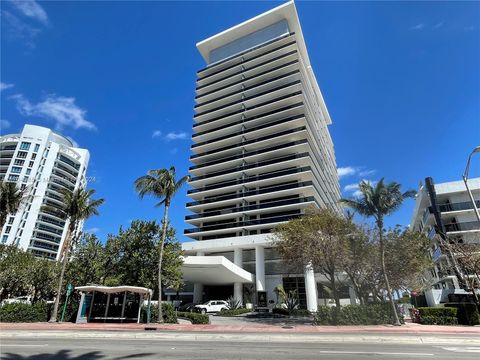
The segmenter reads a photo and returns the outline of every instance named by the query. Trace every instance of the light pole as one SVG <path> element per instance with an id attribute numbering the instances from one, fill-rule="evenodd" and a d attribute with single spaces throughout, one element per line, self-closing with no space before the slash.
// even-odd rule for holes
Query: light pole
<path id="1" fill-rule="evenodd" d="M 468 193 L 471 201 L 478 221 L 480 222 L 480 213 L 478 208 L 477 208 L 475 200 L 471 191 L 468 185 L 468 178 L 471 159 L 473 155 L 474 154 L 480 152 L 480 146 L 476 146 L 470 154 L 468 158 L 467 164 L 463 175 L 463 180 L 465 184 Z"/>

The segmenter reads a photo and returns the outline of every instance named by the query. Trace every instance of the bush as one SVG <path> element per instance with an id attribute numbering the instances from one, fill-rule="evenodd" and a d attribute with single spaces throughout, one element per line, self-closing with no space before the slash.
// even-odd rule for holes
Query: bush
<path id="1" fill-rule="evenodd" d="M 470 303 L 448 303 L 446 308 L 456 309 L 457 313 L 458 323 L 464 325 L 469 325 L 471 326 L 476 325 L 480 325 L 480 317 L 478 309 L 476 304 Z"/>
<path id="2" fill-rule="evenodd" d="M 224 309 L 220 311 L 217 315 L 221 316 L 228 317 L 239 315 L 252 312 L 254 310 L 252 309 L 239 308 L 235 309 Z"/>
<path id="3" fill-rule="evenodd" d="M 349 305 L 338 308 L 337 307 L 319 306 L 314 317 L 314 325 L 368 325 L 391 324 L 395 320 L 389 304 L 372 304 L 370 305 Z M 403 317 L 399 316 L 401 323 L 405 323 Z"/>
<path id="4" fill-rule="evenodd" d="M 194 324 L 208 324 L 210 323 L 208 314 L 202 314 L 190 312 L 178 312 L 177 315 L 180 318 L 184 318 L 191 321 L 193 325 Z"/>
<path id="5" fill-rule="evenodd" d="M 12 304 L 6 304 L 0 307 L 0 322 L 44 322 L 48 320 L 48 304 L 41 302 L 43 303 L 29 304 L 16 303 Z"/>
<path id="6" fill-rule="evenodd" d="M 79 301 L 75 301 L 74 299 L 70 299 L 67 305 L 65 312 L 64 318 L 64 322 L 76 322 L 77 313 L 78 311 Z M 54 305 L 54 303 L 50 303 L 48 304 L 47 305 L 47 321 L 49 320 L 53 311 Z M 64 304 L 60 303 L 58 309 L 58 310 L 57 318 L 60 322 Z"/>
<path id="7" fill-rule="evenodd" d="M 177 316 L 174 308 L 172 304 L 166 303 L 162 303 L 162 311 L 163 319 L 164 323 L 177 323 Z M 150 318 L 150 322 L 157 322 L 159 314 L 158 313 L 158 305 L 151 305 L 150 310 L 151 315 Z M 148 306 L 143 306 L 141 312 L 141 321 L 146 324 L 147 321 L 147 316 Z"/>
<path id="8" fill-rule="evenodd" d="M 429 316 L 430 317 L 457 317 L 457 310 L 456 308 L 448 307 L 419 307 L 418 309 L 420 316 L 420 318 Z"/>
<path id="9" fill-rule="evenodd" d="M 426 325 L 457 325 L 458 321 L 456 317 L 446 316 L 432 316 L 426 315 L 428 316 L 422 316 L 420 319 L 420 323 Z"/>

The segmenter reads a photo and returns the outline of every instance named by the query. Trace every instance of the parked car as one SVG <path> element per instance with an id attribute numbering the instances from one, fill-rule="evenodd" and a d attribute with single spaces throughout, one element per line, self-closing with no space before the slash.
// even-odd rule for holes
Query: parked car
<path id="1" fill-rule="evenodd" d="M 9 304 L 21 303 L 26 304 L 31 304 L 31 297 L 29 296 L 22 296 L 18 297 L 6 299 L 5 298 L 2 302 L 2 305 Z"/>
<path id="2" fill-rule="evenodd" d="M 209 313 L 213 313 L 218 312 L 224 309 L 228 309 L 229 307 L 228 303 L 226 301 L 220 300 L 212 300 L 208 301 L 203 304 L 195 305 L 195 311 L 199 312 L 203 314 Z"/>

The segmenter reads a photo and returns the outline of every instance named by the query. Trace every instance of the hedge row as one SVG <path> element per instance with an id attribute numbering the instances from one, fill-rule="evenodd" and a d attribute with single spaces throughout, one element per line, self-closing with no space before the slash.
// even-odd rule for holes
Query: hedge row
<path id="1" fill-rule="evenodd" d="M 453 308 L 457 310 L 457 314 L 456 314 L 459 324 L 472 326 L 475 325 L 480 325 L 480 318 L 479 309 L 476 304 L 470 303 L 450 303 L 445 305 L 445 308 Z"/>
<path id="2" fill-rule="evenodd" d="M 162 303 L 162 315 L 164 323 L 177 323 L 177 316 L 174 308 L 172 304 L 166 303 Z M 154 323 L 158 321 L 158 317 L 159 315 L 158 310 L 158 306 L 154 305 L 150 305 L 150 322 Z M 143 305 L 141 312 L 141 320 L 143 323 L 147 323 L 147 317 L 148 307 Z"/>
<path id="3" fill-rule="evenodd" d="M 288 311 L 289 310 L 282 308 L 275 308 L 272 310 L 273 314 L 288 315 L 289 315 L 297 317 L 301 317 L 310 316 L 311 314 L 311 312 L 306 309 L 294 309 L 290 315 Z"/>
<path id="4" fill-rule="evenodd" d="M 338 308 L 337 307 L 319 306 L 314 317 L 314 325 L 370 325 L 389 324 L 393 323 L 394 319 L 393 313 L 389 304 L 373 304 L 369 305 L 349 305 Z M 404 319 L 400 315 L 400 322 L 404 324 Z"/>
<path id="5" fill-rule="evenodd" d="M 448 307 L 419 307 L 418 309 L 420 317 L 428 317 L 426 316 L 433 317 L 452 317 L 456 318 L 457 316 L 457 310 L 456 308 Z"/>
<path id="6" fill-rule="evenodd" d="M 178 312 L 177 315 L 180 318 L 184 318 L 190 320 L 192 324 L 208 324 L 210 323 L 208 314 L 202 314 L 190 312 Z"/>
<path id="7" fill-rule="evenodd" d="M 11 304 L 6 304 L 0 307 L 0 322 L 44 322 L 48 320 L 49 311 L 48 304 L 44 303 L 39 303 L 32 305 L 28 304 L 16 303 Z"/>
<path id="8" fill-rule="evenodd" d="M 241 308 L 237 309 L 224 309 L 220 311 L 217 315 L 221 316 L 228 317 L 239 315 L 252 312 L 254 310 L 252 309 Z"/>

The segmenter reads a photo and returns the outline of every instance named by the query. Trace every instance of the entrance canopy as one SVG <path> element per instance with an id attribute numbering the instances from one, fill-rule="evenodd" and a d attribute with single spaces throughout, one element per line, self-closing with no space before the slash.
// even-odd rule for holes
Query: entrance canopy
<path id="1" fill-rule="evenodd" d="M 185 256 L 182 268 L 184 281 L 209 285 L 224 285 L 236 283 L 250 283 L 254 282 L 254 275 L 231 262 L 223 256 Z"/>

